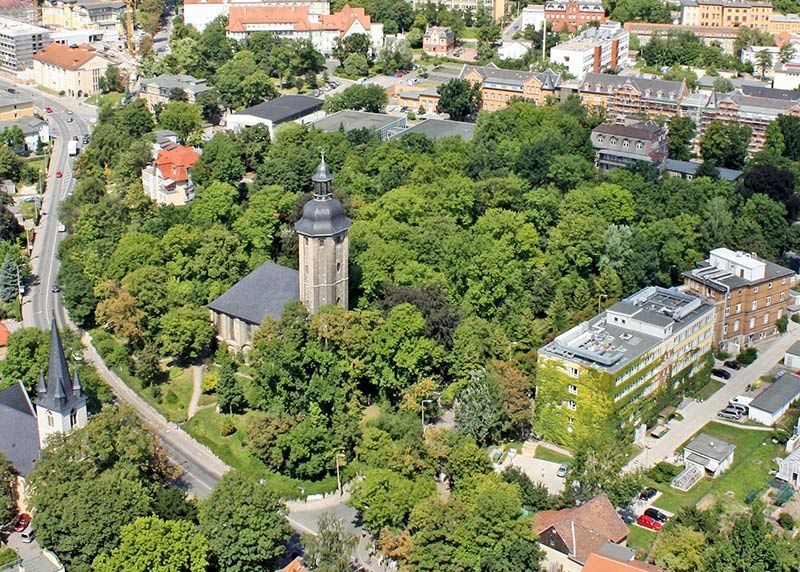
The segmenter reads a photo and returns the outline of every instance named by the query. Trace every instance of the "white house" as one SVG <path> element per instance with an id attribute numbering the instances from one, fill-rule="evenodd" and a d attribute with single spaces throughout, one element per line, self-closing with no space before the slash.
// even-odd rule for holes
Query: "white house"
<path id="1" fill-rule="evenodd" d="M 685 446 L 683 454 L 685 464 L 687 468 L 694 466 L 702 473 L 714 477 L 719 476 L 731 466 L 734 457 L 735 445 L 726 442 L 702 432 Z"/>
<path id="2" fill-rule="evenodd" d="M 185 205 L 194 198 L 194 189 L 192 180 L 189 170 L 199 159 L 201 154 L 193 148 L 172 144 L 158 151 L 154 161 L 143 169 L 142 174 L 143 190 L 148 197 L 160 205 Z"/>
<path id="3" fill-rule="evenodd" d="M 538 31 L 540 31 L 544 25 L 545 19 L 544 5 L 529 5 L 522 9 L 521 29 L 525 29 L 531 27 Z"/>
<path id="4" fill-rule="evenodd" d="M 800 377 L 792 374 L 786 373 L 755 397 L 749 405 L 748 417 L 752 420 L 767 426 L 772 426 L 782 417 L 793 403 L 800 399 Z"/>
<path id="5" fill-rule="evenodd" d="M 800 370 L 800 341 L 797 341 L 791 346 L 786 350 L 784 357 L 784 363 L 786 367 L 795 371 Z"/>
<path id="6" fill-rule="evenodd" d="M 532 42 L 521 40 L 513 40 L 509 41 L 504 41 L 498 51 L 499 57 L 503 59 L 519 59 L 525 56 L 532 48 Z"/>
<path id="7" fill-rule="evenodd" d="M 46 144 L 50 142 L 49 124 L 45 121 L 35 116 L 22 116 L 10 121 L 4 121 L 0 122 L 0 134 L 13 127 L 19 127 L 24 135 L 25 152 L 34 152 L 39 148 L 39 143 Z"/>
<path id="8" fill-rule="evenodd" d="M 227 128 L 236 132 L 246 127 L 262 124 L 268 127 L 271 139 L 274 140 L 275 134 L 275 129 L 278 125 L 292 121 L 302 124 L 311 123 L 325 116 L 325 112 L 321 110 L 324 100 L 302 95 L 281 95 L 280 97 L 266 101 L 236 113 L 230 113 L 226 115 L 225 122 Z"/>

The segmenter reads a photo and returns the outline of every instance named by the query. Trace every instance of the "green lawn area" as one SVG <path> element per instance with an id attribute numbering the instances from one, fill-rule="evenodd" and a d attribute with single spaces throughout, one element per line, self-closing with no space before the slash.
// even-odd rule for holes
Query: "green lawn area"
<path id="1" fill-rule="evenodd" d="M 534 453 L 534 458 L 561 464 L 562 463 L 568 463 L 572 461 L 571 457 L 541 445 L 538 445 Z"/>
<path id="2" fill-rule="evenodd" d="M 122 99 L 125 95 L 123 93 L 115 92 L 111 92 L 107 94 L 98 94 L 87 98 L 86 102 L 92 105 L 99 106 L 103 104 L 109 104 L 113 106 L 118 104 Z"/>
<path id="3" fill-rule="evenodd" d="M 19 208 L 25 220 L 35 220 L 36 212 L 36 208 L 33 202 L 27 202 L 25 203 L 21 203 Z"/>
<path id="4" fill-rule="evenodd" d="M 640 559 L 644 559 L 648 555 L 657 536 L 656 532 L 648 530 L 635 524 L 633 525 L 629 525 L 629 535 L 627 539 L 627 546 L 636 550 L 637 555 Z"/>
<path id="5" fill-rule="evenodd" d="M 461 31 L 459 35 L 459 39 L 478 39 L 478 27 L 464 27 L 462 31 Z"/>
<path id="6" fill-rule="evenodd" d="M 703 427 L 702 431 L 712 436 L 736 445 L 733 466 L 718 479 L 703 479 L 687 492 L 682 492 L 667 484 L 661 485 L 651 481 L 646 484 L 656 488 L 663 493 L 653 504 L 659 508 L 674 512 L 684 507 L 696 505 L 705 495 L 710 494 L 718 499 L 736 504 L 743 503 L 749 492 L 764 489 L 770 478 L 769 471 L 775 468 L 774 459 L 779 454 L 780 446 L 770 442 L 771 433 L 767 432 L 742 429 L 714 422 L 710 422 Z"/>
<path id="7" fill-rule="evenodd" d="M 41 86 L 36 85 L 36 89 L 37 89 L 48 94 L 57 96 L 61 95 L 57 91 Z"/>
<path id="8" fill-rule="evenodd" d="M 191 369 L 170 368 L 168 381 L 156 387 L 142 387 L 140 380 L 119 368 L 113 368 L 116 373 L 124 380 L 126 384 L 158 411 L 170 422 L 182 422 L 186 420 L 187 407 L 191 397 L 192 389 L 192 378 Z"/>
<path id="9" fill-rule="evenodd" d="M 694 395 L 696 398 L 704 401 L 708 399 L 721 388 L 726 384 L 712 379 Z"/>

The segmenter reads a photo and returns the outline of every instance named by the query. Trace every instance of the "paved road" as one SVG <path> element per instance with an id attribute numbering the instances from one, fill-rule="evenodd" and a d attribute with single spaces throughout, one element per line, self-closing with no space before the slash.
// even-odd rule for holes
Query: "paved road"
<path id="1" fill-rule="evenodd" d="M 706 401 L 692 403 L 682 410 L 683 421 L 673 420 L 669 422 L 670 431 L 658 440 L 648 436 L 645 440 L 645 449 L 627 465 L 626 470 L 632 470 L 640 467 L 649 468 L 661 461 L 672 457 L 676 449 L 710 421 L 716 419 L 716 414 L 729 403 L 730 399 L 745 392 L 745 388 L 770 371 L 783 357 L 787 348 L 800 338 L 800 325 L 789 321 L 789 331 L 778 338 L 757 346 L 760 351 L 757 360 L 749 366 L 732 373 L 731 379 Z"/>

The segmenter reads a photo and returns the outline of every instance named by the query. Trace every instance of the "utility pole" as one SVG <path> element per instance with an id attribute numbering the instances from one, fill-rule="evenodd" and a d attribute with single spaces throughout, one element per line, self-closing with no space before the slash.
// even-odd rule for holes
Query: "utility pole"
<path id="1" fill-rule="evenodd" d="M 339 458 L 345 456 L 341 453 L 337 453 L 335 457 L 336 457 L 336 466 L 337 482 L 339 495 L 341 498 L 342 494 L 342 487 L 340 475 L 339 462 Z"/>

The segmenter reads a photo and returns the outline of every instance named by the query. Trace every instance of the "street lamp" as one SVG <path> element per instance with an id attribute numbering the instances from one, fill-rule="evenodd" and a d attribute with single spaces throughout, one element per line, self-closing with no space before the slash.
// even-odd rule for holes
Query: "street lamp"
<path id="1" fill-rule="evenodd" d="M 598 294 L 598 315 L 601 311 L 601 301 L 608 298 L 607 294 L 601 293 L 602 294 Z"/>
<path id="2" fill-rule="evenodd" d="M 422 423 L 422 433 L 424 438 L 425 422 L 424 416 L 425 408 L 425 404 L 428 403 L 432 403 L 432 399 L 424 399 L 421 401 Z"/>
<path id="3" fill-rule="evenodd" d="M 339 462 L 340 457 L 344 458 L 344 454 L 340 453 L 335 454 L 336 465 L 337 481 L 339 496 L 342 497 L 342 487 L 340 475 Z"/>

